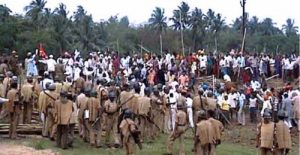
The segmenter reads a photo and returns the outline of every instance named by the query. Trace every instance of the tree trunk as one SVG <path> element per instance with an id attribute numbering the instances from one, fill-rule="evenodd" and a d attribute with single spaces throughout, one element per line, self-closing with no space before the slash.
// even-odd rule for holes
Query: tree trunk
<path id="1" fill-rule="evenodd" d="M 217 45 L 218 47 L 217 42 L 217 37 L 215 35 L 214 39 L 215 43 L 215 49 L 216 53 L 218 49 Z"/>
<path id="2" fill-rule="evenodd" d="M 162 36 L 160 32 L 160 51 L 162 57 Z"/>

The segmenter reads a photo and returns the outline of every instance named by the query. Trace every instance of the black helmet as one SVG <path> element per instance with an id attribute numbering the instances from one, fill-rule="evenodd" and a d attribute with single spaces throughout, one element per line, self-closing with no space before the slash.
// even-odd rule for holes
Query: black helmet
<path id="1" fill-rule="evenodd" d="M 124 116 L 125 120 L 127 118 L 132 118 L 133 114 L 132 110 L 130 109 L 126 109 L 124 112 Z"/>
<path id="2" fill-rule="evenodd" d="M 157 88 L 158 90 L 162 90 L 163 86 L 160 82 L 158 85 L 157 83 Z"/>
<path id="3" fill-rule="evenodd" d="M 69 94 L 65 91 L 61 91 L 60 94 L 61 97 L 67 97 L 68 95 Z"/>
<path id="4" fill-rule="evenodd" d="M 86 88 L 84 90 L 84 94 L 87 95 L 89 95 L 91 91 L 90 89 Z"/>
<path id="5" fill-rule="evenodd" d="M 56 89 L 56 85 L 55 84 L 51 84 L 48 86 L 48 90 L 53 91 Z"/>
<path id="6" fill-rule="evenodd" d="M 198 110 L 198 117 L 204 119 L 206 118 L 206 112 L 204 110 L 200 110 L 199 112 Z"/>
<path id="7" fill-rule="evenodd" d="M 110 91 L 108 95 L 109 98 L 115 98 L 116 97 L 116 93 L 114 91 Z"/>
<path id="8" fill-rule="evenodd" d="M 145 95 L 149 96 L 151 93 L 151 89 L 148 87 L 147 86 L 144 90 Z"/>
<path id="9" fill-rule="evenodd" d="M 93 97 L 97 97 L 97 92 L 93 90 L 90 92 L 90 96 Z"/>

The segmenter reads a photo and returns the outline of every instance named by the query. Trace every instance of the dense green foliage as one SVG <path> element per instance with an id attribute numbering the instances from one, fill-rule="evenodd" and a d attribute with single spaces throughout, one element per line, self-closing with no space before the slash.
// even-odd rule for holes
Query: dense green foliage
<path id="1" fill-rule="evenodd" d="M 141 52 L 140 45 L 153 52 L 159 53 L 161 49 L 160 42 L 162 42 L 162 50 L 167 50 L 173 52 L 178 52 L 182 51 L 181 44 L 180 31 L 183 30 L 185 52 L 190 53 L 203 48 L 207 51 L 215 51 L 222 52 L 229 51 L 231 48 L 240 49 L 243 37 L 241 31 L 242 17 L 238 17 L 232 24 L 226 25 L 224 18 L 221 14 L 217 13 L 210 9 L 205 13 L 199 8 L 190 8 L 188 4 L 183 2 L 174 10 L 172 18 L 164 16 L 164 9 L 158 7 L 154 9 L 152 14 L 144 18 L 149 18 L 148 23 L 139 25 L 132 25 L 127 17 L 112 16 L 107 21 L 94 21 L 93 19 L 82 6 L 78 6 L 77 10 L 73 13 L 69 13 L 65 5 L 61 4 L 54 10 L 45 7 L 48 1 L 44 0 L 33 0 L 31 3 L 24 7 L 25 15 L 12 14 L 12 11 L 4 5 L 0 5 L 0 50 L 7 52 L 13 50 L 17 50 L 22 58 L 28 51 L 33 51 L 41 42 L 46 48 L 47 53 L 58 55 L 65 51 L 73 51 L 75 48 L 85 52 L 102 50 L 107 48 L 117 50 L 122 53 L 129 52 Z M 299 53 L 299 46 L 298 27 L 294 26 L 294 19 L 287 19 L 286 24 L 281 29 L 275 26 L 276 25 L 271 18 L 259 19 L 255 17 L 247 17 L 246 22 L 247 33 L 246 38 L 246 51 L 251 52 L 255 51 L 259 52 L 280 53 Z"/>

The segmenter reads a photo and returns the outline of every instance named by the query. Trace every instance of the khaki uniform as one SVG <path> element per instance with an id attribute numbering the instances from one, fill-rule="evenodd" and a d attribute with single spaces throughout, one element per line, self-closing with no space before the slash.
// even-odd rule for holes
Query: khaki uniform
<path id="1" fill-rule="evenodd" d="M 75 124 L 76 124 L 78 123 L 77 106 L 75 102 L 71 102 L 73 103 L 73 111 L 71 115 L 69 127 L 69 136 L 70 142 L 73 142 L 75 137 L 75 133 L 74 132 L 75 128 Z"/>
<path id="2" fill-rule="evenodd" d="M 21 89 L 21 94 L 23 97 L 23 103 L 24 107 L 23 116 L 23 123 L 26 124 L 24 123 L 30 124 L 31 122 L 33 106 L 33 85 L 28 83 L 27 83 L 23 85 Z"/>
<path id="3" fill-rule="evenodd" d="M 2 82 L 0 82 L 0 97 L 4 98 L 5 96 L 4 86 Z M 0 115 L 1 113 L 3 109 L 2 106 L 3 108 L 3 104 L 1 104 L 0 107 Z M 0 117 L 1 117 L 2 116 L 0 116 Z"/>
<path id="4" fill-rule="evenodd" d="M 213 118 L 209 118 L 208 120 L 211 124 L 212 128 L 212 132 L 213 140 L 214 143 L 211 144 L 210 155 L 216 155 L 216 146 L 221 143 L 221 135 L 224 128 L 223 124 L 220 121 Z"/>
<path id="5" fill-rule="evenodd" d="M 42 110 L 46 117 L 46 124 L 48 133 L 50 134 L 50 138 L 54 138 L 54 133 L 55 135 L 57 124 L 56 126 L 54 111 L 55 110 L 54 107 L 55 102 L 58 98 L 59 96 L 60 95 L 54 92 L 56 91 L 54 91 L 45 92 L 48 94 L 45 94 L 45 105 L 44 105 Z"/>
<path id="6" fill-rule="evenodd" d="M 168 139 L 167 153 L 172 153 L 173 148 L 173 144 L 176 139 L 179 138 L 179 144 L 180 146 L 179 151 L 179 155 L 184 155 L 184 149 L 183 134 L 185 133 L 187 126 L 186 128 L 187 122 L 187 116 L 185 112 L 179 109 L 176 115 L 175 123 L 176 123 L 174 131 L 171 134 Z"/>
<path id="7" fill-rule="evenodd" d="M 63 64 L 59 64 L 59 63 L 55 65 L 55 76 L 58 76 L 58 78 L 60 81 L 64 81 L 65 77 L 64 73 L 65 71 L 64 65 Z"/>
<path id="8" fill-rule="evenodd" d="M 201 110 L 203 110 L 207 108 L 207 103 L 206 101 L 202 96 L 201 99 L 199 95 L 198 95 L 194 97 L 193 100 L 193 107 L 192 105 L 194 116 L 194 122 L 198 122 L 197 118 L 198 120 L 197 112 Z"/>
<path id="9" fill-rule="evenodd" d="M 14 89 L 10 89 L 7 94 L 7 99 L 8 97 L 9 101 L 7 104 L 7 110 L 9 113 L 10 119 L 9 136 L 12 139 L 16 139 L 17 137 L 17 128 L 20 112 L 21 114 L 21 109 L 20 105 L 19 100 L 18 90 Z"/>
<path id="10" fill-rule="evenodd" d="M 106 127 L 105 131 L 106 135 L 106 144 L 107 142 L 108 144 L 111 133 L 112 131 L 113 133 L 114 143 L 116 144 L 120 144 L 120 142 L 118 136 L 118 128 L 117 124 L 118 112 L 118 106 L 116 102 L 112 102 L 109 100 L 107 100 L 104 104 L 104 115 L 103 113 L 105 127 Z"/>
<path id="11" fill-rule="evenodd" d="M 122 105 L 122 108 L 121 109 L 123 110 L 127 108 L 129 108 L 127 103 L 130 102 L 128 100 L 132 97 L 133 93 L 128 91 L 122 91 L 120 94 L 120 103 L 118 104 Z M 125 104 L 124 104 L 127 100 L 128 102 Z"/>
<path id="12" fill-rule="evenodd" d="M 211 147 L 213 147 L 214 140 L 213 139 L 214 135 L 213 131 L 213 127 L 210 121 L 206 120 L 203 120 L 198 123 L 197 122 L 196 133 L 196 139 L 197 141 L 195 143 L 195 155 L 211 155 Z"/>
<path id="13" fill-rule="evenodd" d="M 75 93 L 78 94 L 80 93 L 81 89 L 83 89 L 85 84 L 85 80 L 81 77 L 79 78 L 75 81 Z"/>
<path id="14" fill-rule="evenodd" d="M 4 85 L 3 90 L 5 93 L 5 97 L 7 97 L 8 90 L 10 90 L 10 88 L 11 78 L 7 77 L 5 77 L 3 81 L 3 87 Z"/>
<path id="15" fill-rule="evenodd" d="M 151 98 L 151 115 L 153 119 L 153 120 L 158 126 L 162 131 L 164 127 L 164 119 L 161 118 L 164 118 L 163 107 L 162 103 L 163 104 L 160 98 L 161 97 L 158 97 L 154 95 L 152 95 Z M 159 132 L 162 132 L 160 131 L 153 125 L 152 126 L 152 133 L 154 136 L 158 136 Z"/>
<path id="16" fill-rule="evenodd" d="M 70 83 L 66 82 L 64 82 L 62 87 L 62 91 L 68 92 L 72 92 L 72 86 L 71 88 L 72 85 Z"/>
<path id="17" fill-rule="evenodd" d="M 216 99 L 215 99 L 211 97 L 207 97 L 206 99 L 207 105 L 207 110 L 214 110 L 212 111 L 216 110 L 217 106 L 216 107 L 217 102 Z"/>
<path id="18" fill-rule="evenodd" d="M 148 138 L 150 138 L 151 135 L 152 137 L 154 133 L 152 132 L 156 129 L 150 123 L 147 119 L 152 119 L 152 116 L 150 115 L 151 109 L 151 98 L 145 96 L 143 97 L 139 97 L 137 101 L 139 104 L 139 113 L 140 123 L 141 139 Z"/>
<path id="19" fill-rule="evenodd" d="M 56 82 L 55 84 L 56 88 L 55 92 L 58 94 L 60 94 L 60 93 L 62 90 L 63 84 L 59 82 Z"/>
<path id="20" fill-rule="evenodd" d="M 68 135 L 69 129 L 69 125 L 73 110 L 73 103 L 69 100 L 66 101 L 68 102 L 62 102 L 61 100 L 57 100 L 55 103 L 54 112 L 55 110 L 55 117 L 57 124 L 57 137 L 56 142 L 58 147 L 60 147 L 64 149 L 66 149 L 70 143 L 70 140 Z"/>
<path id="21" fill-rule="evenodd" d="M 284 154 L 284 153 L 292 148 L 292 144 L 290 131 L 288 126 L 284 123 L 285 122 L 281 120 L 277 123 L 276 124 L 276 133 L 275 138 L 276 136 L 276 143 L 278 143 L 274 146 L 276 146 L 275 151 L 275 155 L 280 155 Z"/>
<path id="22" fill-rule="evenodd" d="M 260 144 L 257 145 L 259 146 L 261 151 L 261 155 L 271 155 L 272 153 L 271 148 L 272 150 L 273 145 L 274 135 L 274 126 L 275 126 L 274 122 L 269 122 L 268 124 L 262 123 L 261 122 L 258 126 L 258 133 L 257 137 L 259 141 Z"/>
<path id="23" fill-rule="evenodd" d="M 134 155 L 135 149 L 135 142 L 131 134 L 132 133 L 137 131 L 136 125 L 133 120 L 132 120 L 128 118 L 123 120 L 122 120 L 119 127 L 123 136 L 122 143 L 123 143 L 123 147 L 125 150 L 125 155 Z"/>
<path id="24" fill-rule="evenodd" d="M 80 136 L 84 137 L 83 138 L 83 139 L 87 139 L 88 136 L 89 138 L 89 133 L 87 128 L 88 122 L 85 122 L 84 118 L 83 114 L 84 116 L 84 109 L 86 106 L 88 99 L 89 98 L 84 95 L 85 94 L 82 94 L 78 95 L 76 99 L 76 103 L 78 108 L 78 112 L 79 132 Z"/>
<path id="25" fill-rule="evenodd" d="M 33 95 L 34 107 L 35 109 L 39 109 L 38 100 L 39 100 L 39 96 L 42 91 L 42 87 L 41 86 L 38 82 L 39 81 L 35 81 L 33 85 L 34 85 L 33 91 Z"/>
<path id="26" fill-rule="evenodd" d="M 95 145 L 99 147 L 101 142 L 101 135 L 102 129 L 100 128 L 101 126 L 101 122 L 99 121 L 94 125 L 96 126 L 92 126 L 93 124 L 100 115 L 101 118 L 100 113 L 101 107 L 99 99 L 94 97 L 92 97 L 88 99 L 87 104 L 85 110 L 88 110 L 89 112 L 89 117 L 88 119 L 89 125 L 88 127 L 90 131 L 89 133 L 90 135 L 90 143 L 93 147 Z"/>
<path id="27" fill-rule="evenodd" d="M 126 107 L 129 107 L 127 108 L 132 109 L 133 113 L 137 116 L 139 115 L 139 111 L 140 103 L 138 101 L 140 97 L 140 95 L 138 94 L 134 94 L 134 96 L 131 100 L 126 103 Z"/>

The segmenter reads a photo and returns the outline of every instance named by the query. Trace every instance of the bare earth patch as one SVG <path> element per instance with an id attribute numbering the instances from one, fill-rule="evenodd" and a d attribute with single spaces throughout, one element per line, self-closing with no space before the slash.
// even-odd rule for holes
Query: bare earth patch
<path id="1" fill-rule="evenodd" d="M 0 144 L 0 151 L 1 149 L 0 155 L 58 155 L 58 153 L 48 149 L 44 150 L 36 150 L 33 148 L 25 146 L 10 144 L 2 144 L 4 143 Z"/>

